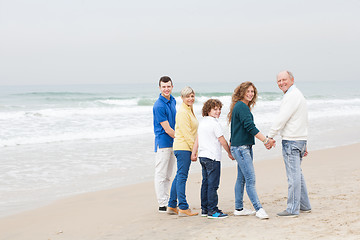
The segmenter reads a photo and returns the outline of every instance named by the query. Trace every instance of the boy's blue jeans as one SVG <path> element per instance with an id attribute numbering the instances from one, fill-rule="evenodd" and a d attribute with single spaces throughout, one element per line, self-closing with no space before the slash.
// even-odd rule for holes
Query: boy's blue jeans
<path id="1" fill-rule="evenodd" d="M 300 209 L 303 210 L 310 210 L 311 208 L 306 185 L 304 177 L 302 173 L 301 166 L 302 158 L 305 153 L 307 141 L 305 140 L 289 141 L 291 140 L 282 140 L 282 152 L 286 169 L 287 176 L 288 180 L 288 194 L 287 207 L 286 211 L 293 214 L 299 214 Z"/>
<path id="2" fill-rule="evenodd" d="M 168 205 L 169 207 L 176 208 L 178 205 L 180 209 L 185 210 L 189 208 L 189 206 L 186 200 L 186 196 L 185 192 L 187 179 L 188 178 L 188 174 L 191 162 L 191 151 L 179 150 L 175 150 L 174 153 L 176 157 L 177 161 L 177 172 L 172 184 L 170 193 L 170 197 Z"/>
<path id="3" fill-rule="evenodd" d="M 216 161 L 208 158 L 203 157 L 199 157 L 202 168 L 202 174 L 203 180 L 202 178 L 201 195 L 201 206 L 202 210 L 206 211 L 209 213 L 214 213 L 218 211 L 218 197 L 217 190 L 219 186 L 220 180 L 220 173 L 221 165 L 220 161 Z"/>

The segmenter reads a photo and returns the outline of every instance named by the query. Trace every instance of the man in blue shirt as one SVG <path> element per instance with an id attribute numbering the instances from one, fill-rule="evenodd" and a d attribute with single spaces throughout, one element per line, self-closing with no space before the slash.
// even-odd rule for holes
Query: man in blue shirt
<path id="1" fill-rule="evenodd" d="M 159 81 L 160 96 L 153 106 L 153 119 L 155 138 L 155 150 L 156 154 L 155 169 L 155 175 L 154 179 L 155 183 L 155 189 L 159 206 L 159 212 L 163 212 L 166 213 L 167 209 L 167 204 L 169 199 L 170 179 L 173 173 L 175 162 L 175 157 L 173 151 L 173 141 L 175 137 L 175 131 L 176 99 L 171 95 L 173 87 L 172 80 L 167 76 L 162 76 Z"/>

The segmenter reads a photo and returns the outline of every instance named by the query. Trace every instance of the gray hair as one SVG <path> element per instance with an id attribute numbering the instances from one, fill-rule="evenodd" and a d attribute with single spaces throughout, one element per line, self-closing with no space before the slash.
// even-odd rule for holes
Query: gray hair
<path id="1" fill-rule="evenodd" d="M 181 97 L 185 97 L 190 95 L 191 94 L 195 94 L 194 90 L 190 87 L 188 86 L 184 87 L 181 91 Z"/>
<path id="2" fill-rule="evenodd" d="M 293 78 L 294 80 L 294 78 L 293 74 L 289 71 L 285 70 L 287 71 L 281 71 L 277 76 L 277 78 L 279 74 L 283 72 L 287 72 L 287 73 L 292 81 Z"/>
<path id="3" fill-rule="evenodd" d="M 294 77 L 293 74 L 289 71 L 286 71 L 288 74 L 291 80 L 295 78 Z"/>

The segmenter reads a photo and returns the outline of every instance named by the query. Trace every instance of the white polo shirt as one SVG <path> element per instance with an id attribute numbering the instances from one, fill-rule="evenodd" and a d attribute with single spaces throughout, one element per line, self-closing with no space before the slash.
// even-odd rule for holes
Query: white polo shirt
<path id="1" fill-rule="evenodd" d="M 200 123 L 198 129 L 198 141 L 199 145 L 198 150 L 198 157 L 205 157 L 213 160 L 220 161 L 222 153 L 222 148 L 221 144 L 218 139 L 219 137 L 223 136 L 222 128 L 218 121 L 218 119 L 210 116 L 205 116 Z"/>

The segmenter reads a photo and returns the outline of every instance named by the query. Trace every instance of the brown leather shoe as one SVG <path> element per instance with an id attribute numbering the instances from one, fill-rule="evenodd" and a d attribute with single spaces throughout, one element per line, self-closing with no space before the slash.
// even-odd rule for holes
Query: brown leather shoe
<path id="1" fill-rule="evenodd" d="M 190 209 L 186 209 L 186 210 L 179 209 L 179 216 L 193 216 L 198 215 L 197 211 L 196 213 L 192 212 L 191 211 Z"/>
<path id="2" fill-rule="evenodd" d="M 178 212 L 178 208 L 167 207 L 167 213 L 171 215 L 177 215 L 179 211 Z"/>

